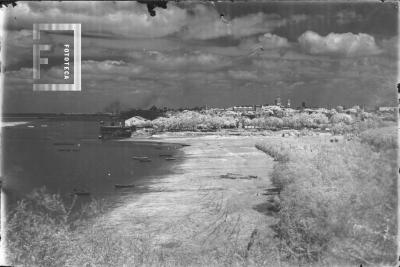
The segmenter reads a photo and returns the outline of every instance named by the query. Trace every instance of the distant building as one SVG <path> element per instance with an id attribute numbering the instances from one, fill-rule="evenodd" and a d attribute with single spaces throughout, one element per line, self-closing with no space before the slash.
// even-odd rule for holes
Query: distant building
<path id="1" fill-rule="evenodd" d="M 358 110 L 354 108 L 349 108 L 343 111 L 345 112 L 345 113 L 350 115 L 354 115 L 358 113 Z"/>
<path id="2" fill-rule="evenodd" d="M 392 112 L 397 110 L 397 107 L 379 107 L 378 110 L 380 112 Z"/>
<path id="3" fill-rule="evenodd" d="M 145 127 L 149 120 L 146 119 L 140 116 L 134 116 L 124 121 L 124 125 L 129 127 L 133 126 L 138 127 Z"/>
<path id="4" fill-rule="evenodd" d="M 253 106 L 234 106 L 233 109 L 233 111 L 240 112 L 246 112 L 255 111 L 255 107 Z"/>
<path id="5" fill-rule="evenodd" d="M 278 97 L 274 100 L 276 101 L 274 102 L 276 106 L 281 106 L 281 99 L 282 98 Z"/>
<path id="6" fill-rule="evenodd" d="M 254 111 L 257 112 L 263 111 L 262 110 L 262 105 L 255 105 L 254 107 Z"/>
<path id="7" fill-rule="evenodd" d="M 322 113 L 318 111 L 319 110 L 308 108 L 304 108 L 303 111 L 305 113 L 311 114 Z"/>
<path id="8" fill-rule="evenodd" d="M 290 108 L 291 107 L 291 103 L 289 98 L 287 101 L 287 108 Z"/>

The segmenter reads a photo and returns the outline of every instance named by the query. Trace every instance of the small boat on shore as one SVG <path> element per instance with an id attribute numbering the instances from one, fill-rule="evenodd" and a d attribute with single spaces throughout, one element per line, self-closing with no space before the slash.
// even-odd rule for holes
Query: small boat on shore
<path id="1" fill-rule="evenodd" d="M 86 192 L 82 191 L 83 192 L 75 192 L 74 194 L 78 196 L 89 196 L 90 194 L 90 192 Z"/>
<path id="2" fill-rule="evenodd" d="M 146 156 L 145 156 L 132 156 L 132 159 L 137 160 L 145 160 L 150 158 Z"/>
<path id="3" fill-rule="evenodd" d="M 132 188 L 136 186 L 133 184 L 115 184 L 114 187 L 117 188 Z"/>
<path id="4" fill-rule="evenodd" d="M 176 160 L 176 158 L 172 157 L 169 157 L 165 158 L 165 160 L 172 161 L 172 160 Z"/>
<path id="5" fill-rule="evenodd" d="M 73 191 L 72 195 L 81 196 L 89 196 L 91 193 L 88 191 L 84 190 L 80 189 L 82 190 L 74 188 Z"/>
<path id="6" fill-rule="evenodd" d="M 99 139 L 110 139 L 127 138 L 131 137 L 132 133 L 136 130 L 135 127 L 117 126 L 113 125 L 107 126 L 101 125 L 100 128 L 100 132 Z"/>
<path id="7" fill-rule="evenodd" d="M 261 194 L 265 195 L 279 195 L 281 191 L 281 188 L 274 187 L 272 188 L 268 188 L 263 191 L 265 192 Z"/>

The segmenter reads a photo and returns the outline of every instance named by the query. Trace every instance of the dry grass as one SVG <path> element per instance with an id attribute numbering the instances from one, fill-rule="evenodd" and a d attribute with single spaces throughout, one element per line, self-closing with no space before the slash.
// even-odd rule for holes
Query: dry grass
<path id="1" fill-rule="evenodd" d="M 276 245 L 272 242 L 273 238 L 260 231 L 255 230 L 245 243 L 240 243 L 238 237 L 243 222 L 240 216 L 232 216 L 226 208 L 222 199 L 210 199 L 209 206 L 207 210 L 210 214 L 210 222 L 202 227 L 201 236 L 192 237 L 202 239 L 204 245 L 200 247 L 191 247 L 172 242 L 161 246 L 154 243 L 154 238 L 150 235 L 138 232 L 126 233 L 114 228 L 97 227 L 93 222 L 96 217 L 102 216 L 101 203 L 96 200 L 84 207 L 79 214 L 79 218 L 71 219 L 71 215 L 58 196 L 50 194 L 42 188 L 34 191 L 13 210 L 8 221 L 8 255 L 10 263 L 19 266 L 249 266 L 278 266 L 279 255 Z"/>
<path id="2" fill-rule="evenodd" d="M 396 162 L 396 150 L 397 146 L 393 129 L 383 128 L 364 132 L 359 140 L 342 140 L 337 143 L 330 143 L 314 145 L 305 139 L 293 139 L 284 145 L 271 143 L 258 148 L 267 148 L 265 153 L 272 155 L 271 151 L 279 150 L 279 154 L 288 154 L 288 160 L 279 160 L 275 166 L 272 175 L 272 180 L 274 184 L 282 189 L 279 199 L 279 223 L 275 226 L 275 230 L 281 242 L 280 252 L 287 258 L 299 262 L 318 262 L 325 265 L 328 258 L 356 264 L 365 264 L 380 265 L 393 263 L 396 259 L 396 242 L 395 244 L 397 199 L 396 184 L 397 171 Z M 296 145 L 300 149 L 293 149 Z"/>

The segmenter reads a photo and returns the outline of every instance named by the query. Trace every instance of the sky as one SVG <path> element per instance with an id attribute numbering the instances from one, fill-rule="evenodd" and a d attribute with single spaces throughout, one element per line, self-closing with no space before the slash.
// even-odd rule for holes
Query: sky
<path id="1" fill-rule="evenodd" d="M 391 3 L 369 2 L 354 3 L 281 2 L 268 3 L 230 2 L 168 2 L 166 9 L 155 8 L 156 16 L 149 15 L 146 5 L 135 2 L 19 2 L 15 8 L 7 6 L 5 80 L 3 112 L 10 113 L 44 112 L 85 113 L 103 112 L 110 103 L 119 101 L 124 109 L 132 108 L 167 107 L 173 108 L 202 106 L 215 107 L 225 107 L 240 105 L 271 104 L 277 96 L 284 102 L 290 99 L 293 107 L 300 106 L 303 101 L 310 106 L 396 105 L 397 63 L 397 27 L 398 11 Z M 32 28 L 34 23 L 80 23 L 82 28 L 82 90 L 78 92 L 34 92 L 32 88 L 33 45 Z M 53 46 L 49 56 L 49 64 L 41 67 L 41 75 L 50 81 L 62 81 L 62 46 L 72 38 L 69 32 L 41 33 L 41 42 L 50 42 Z"/>

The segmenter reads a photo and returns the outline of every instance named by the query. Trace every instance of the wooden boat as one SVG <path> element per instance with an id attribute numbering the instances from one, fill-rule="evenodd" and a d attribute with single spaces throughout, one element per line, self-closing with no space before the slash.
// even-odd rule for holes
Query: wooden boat
<path id="1" fill-rule="evenodd" d="M 72 194 L 74 195 L 81 196 L 89 196 L 91 193 L 89 191 L 81 190 L 74 189 Z"/>
<path id="2" fill-rule="evenodd" d="M 75 192 L 74 194 L 78 196 L 86 196 L 90 195 L 90 192 L 86 192 L 82 191 L 83 192 Z"/>
<path id="3" fill-rule="evenodd" d="M 115 184 L 114 187 L 117 188 L 132 188 L 136 186 L 133 184 Z"/>
<path id="4" fill-rule="evenodd" d="M 265 189 L 265 193 L 264 191 L 263 195 L 279 195 L 281 191 L 281 188 L 273 187 L 275 188 L 269 188 Z"/>
<path id="5" fill-rule="evenodd" d="M 110 139 L 115 138 L 126 138 L 131 137 L 132 133 L 135 129 L 134 127 L 116 126 L 102 126 L 104 125 L 100 126 L 100 133 L 101 139 L 105 139 L 110 138 Z"/>
<path id="6" fill-rule="evenodd" d="M 145 156 L 132 156 L 132 159 L 139 160 L 145 160 L 150 158 L 146 156 Z"/>

